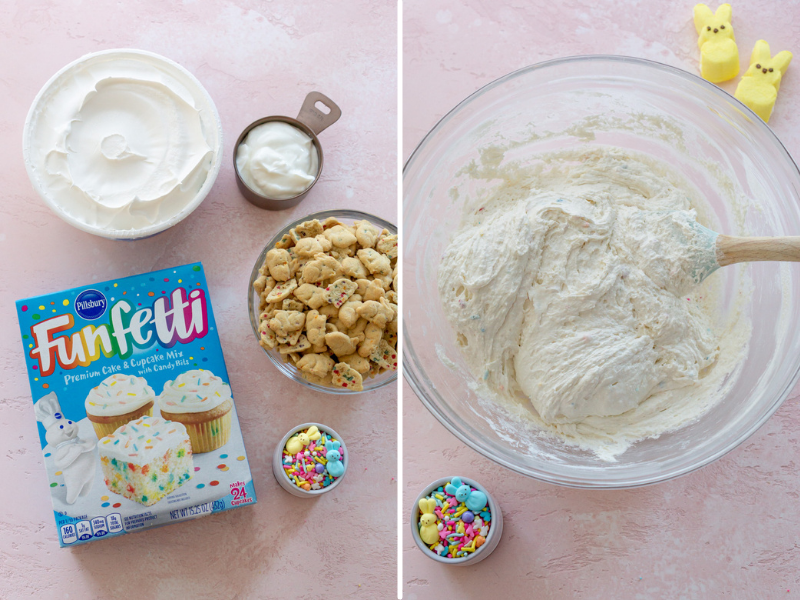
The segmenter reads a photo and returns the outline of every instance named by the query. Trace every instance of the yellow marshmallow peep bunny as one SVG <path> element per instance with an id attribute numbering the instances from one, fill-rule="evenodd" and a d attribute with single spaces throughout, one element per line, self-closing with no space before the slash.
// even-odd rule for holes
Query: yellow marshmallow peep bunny
<path id="1" fill-rule="evenodd" d="M 439 531 L 437 525 L 437 519 L 434 513 L 437 506 L 436 500 L 429 498 L 422 498 L 419 502 L 420 515 L 419 522 L 421 526 L 419 533 L 423 542 L 428 545 L 432 545 L 438 542 L 439 538 Z"/>
<path id="2" fill-rule="evenodd" d="M 788 67 L 793 55 L 788 51 L 782 51 L 772 57 L 768 43 L 763 40 L 758 40 L 755 45 L 751 57 L 749 67 L 740 80 L 734 96 L 750 108 L 766 122 L 768 122 L 776 100 L 782 77 Z"/>
<path id="3" fill-rule="evenodd" d="M 726 3 L 719 6 L 714 14 L 706 4 L 697 4 L 694 8 L 694 23 L 699 37 L 698 42 L 701 52 L 701 74 L 703 78 L 711 82 L 716 83 L 733 79 L 739 72 L 739 55 L 731 23 L 732 13 L 731 5 Z"/>

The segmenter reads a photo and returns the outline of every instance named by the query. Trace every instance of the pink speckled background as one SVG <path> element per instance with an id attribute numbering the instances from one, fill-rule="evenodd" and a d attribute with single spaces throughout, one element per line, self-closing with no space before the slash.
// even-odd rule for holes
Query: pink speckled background
<path id="1" fill-rule="evenodd" d="M 396 590 L 396 387 L 349 399 L 311 392 L 278 374 L 254 340 L 247 315 L 245 292 L 252 264 L 271 235 L 286 223 L 316 210 L 341 207 L 361 209 L 396 223 L 396 65 L 397 37 L 396 6 L 381 0 L 351 0 L 343 4 L 245 0 L 219 1 L 55 2 L 23 0 L 3 3 L 0 22 L 0 93 L 3 99 L 0 120 L 0 257 L 0 371 L 3 391 L 0 411 L 0 599 L 53 599 L 162 598 L 228 599 L 306 597 L 389 597 Z M 59 548 L 23 359 L 13 301 L 18 298 L 200 260 L 204 264 L 259 499 L 257 506 L 68 549 Z M 65 64 L 88 52 L 115 47 L 143 48 L 170 57 L 195 74 L 216 102 L 225 134 L 223 167 L 213 190 L 196 212 L 173 229 L 147 240 L 130 243 L 103 240 L 75 230 L 52 214 L 34 193 L 23 167 L 21 128 L 32 99 L 48 78 Z M 232 146 L 243 126 L 268 113 L 295 116 L 307 91 L 325 92 L 341 106 L 343 118 L 320 136 L 325 152 L 325 167 L 320 182 L 300 206 L 285 212 L 260 211 L 239 196 L 232 171 Z M 296 499 L 277 487 L 269 465 L 274 446 L 290 427 L 311 420 L 328 424 L 345 437 L 352 459 L 346 480 L 335 491 L 316 501 Z"/>
<path id="2" fill-rule="evenodd" d="M 463 445 L 431 416 L 406 385 L 404 389 L 404 510 L 407 514 L 420 488 L 440 476 L 460 474 L 480 480 L 503 506 L 504 535 L 495 553 L 472 569 L 447 568 L 427 559 L 416 547 L 404 523 L 404 587 L 406 600 L 437 598 L 516 598 L 557 599 L 588 598 L 800 598 L 800 509 L 800 473 L 798 469 L 800 414 L 796 389 L 775 416 L 746 443 L 713 465 L 674 481 L 631 491 L 585 491 L 561 488 L 526 479 L 498 466 Z M 579 0 L 494 2 L 474 0 L 405 0 L 404 11 L 404 158 L 439 118 L 470 93 L 507 72 L 547 59 L 578 54 L 605 53 L 645 57 L 698 73 L 699 54 L 690 1 L 584 2 Z M 733 2 L 733 22 L 744 71 L 755 40 L 767 38 L 774 53 L 788 48 L 800 57 L 800 3 L 757 0 Z M 800 100 L 800 65 L 793 64 L 783 81 L 771 125 L 794 158 L 800 159 L 800 118 L 794 109 Z M 737 80 L 722 85 L 732 94 Z"/>

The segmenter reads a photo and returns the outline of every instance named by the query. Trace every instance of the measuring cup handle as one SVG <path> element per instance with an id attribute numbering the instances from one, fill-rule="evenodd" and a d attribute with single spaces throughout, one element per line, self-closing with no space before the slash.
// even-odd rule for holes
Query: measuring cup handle
<path id="1" fill-rule="evenodd" d="M 341 110 L 332 100 L 320 92 L 312 91 L 306 97 L 296 119 L 307 126 L 317 135 L 336 122 L 341 117 Z M 316 107 L 317 101 L 329 109 L 329 113 L 325 114 Z"/>

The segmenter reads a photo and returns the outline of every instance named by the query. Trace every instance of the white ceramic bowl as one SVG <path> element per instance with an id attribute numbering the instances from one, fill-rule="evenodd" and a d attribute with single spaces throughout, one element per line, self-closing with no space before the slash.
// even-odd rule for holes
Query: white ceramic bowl
<path id="1" fill-rule="evenodd" d="M 135 49 L 115 49 L 90 53 L 66 65 L 48 80 L 36 96 L 28 113 L 23 132 L 23 151 L 25 166 L 33 187 L 48 207 L 66 222 L 83 231 L 109 239 L 133 240 L 149 237 L 167 229 L 181 221 L 194 211 L 208 195 L 218 175 L 222 160 L 222 128 L 220 118 L 214 103 L 209 94 L 195 76 L 176 62 L 154 53 Z M 60 82 L 80 74 L 81 69 L 100 61 L 122 60 L 144 56 L 159 69 L 189 90 L 195 99 L 200 99 L 200 118 L 214 155 L 204 183 L 192 199 L 174 216 L 146 227 L 132 230 L 117 230 L 91 226 L 71 214 L 60 204 L 57 194 L 53 193 L 39 175 L 44 166 L 33 146 L 35 141 L 37 128 L 48 126 L 43 123 L 42 115 L 46 114 L 47 104 Z"/>
<path id="2" fill-rule="evenodd" d="M 780 142 L 761 118 L 717 86 L 684 71 L 650 61 L 616 56 L 584 56 L 551 61 L 514 72 L 484 87 L 457 106 L 434 127 L 411 156 L 404 170 L 403 371 L 413 390 L 444 426 L 479 453 L 517 472 L 552 483 L 580 487 L 605 488 L 633 487 L 670 479 L 710 463 L 745 441 L 775 412 L 798 382 L 800 365 L 800 265 L 755 262 L 743 267 L 725 267 L 712 275 L 721 283 L 719 315 L 728 315 L 738 290 L 750 280 L 753 292 L 743 309 L 753 323 L 748 352 L 739 368 L 729 375 L 735 380 L 727 394 L 702 417 L 673 432 L 636 443 L 612 463 L 538 432 L 535 427 L 474 391 L 475 378 L 466 365 L 442 309 L 437 283 L 440 258 L 460 220 L 458 201 L 451 195 L 452 187 L 470 184 L 461 168 L 479 158 L 478 149 L 489 144 L 515 145 L 506 158 L 524 160 L 545 152 L 597 144 L 620 146 L 668 163 L 705 196 L 724 234 L 769 236 L 800 235 L 800 172 Z"/>
<path id="3" fill-rule="evenodd" d="M 276 447 L 273 454 L 273 475 L 280 486 L 289 493 L 297 497 L 309 499 L 318 497 L 329 492 L 340 484 L 346 475 L 350 461 L 349 452 L 342 437 L 331 428 L 323 424 L 310 422 L 300 425 L 294 428 L 287 433 Z M 290 479 L 283 468 L 282 456 L 284 447 L 289 439 L 296 433 L 307 429 L 314 425 L 320 430 L 330 434 L 334 438 L 341 443 L 341 453 L 343 458 L 344 472 L 329 485 L 318 490 L 305 490 L 296 486 Z"/>
<path id="4" fill-rule="evenodd" d="M 420 514 L 419 501 L 428 496 L 435 490 L 451 481 L 455 476 L 439 479 L 426 486 L 417 497 L 411 511 L 411 524 L 412 536 L 418 548 L 429 558 L 443 564 L 454 566 L 471 566 L 487 558 L 495 549 L 499 543 L 503 529 L 503 516 L 499 505 L 485 488 L 470 478 L 460 477 L 461 481 L 486 494 L 491 514 L 491 526 L 485 542 L 474 552 L 465 557 L 453 558 L 442 557 L 432 552 L 420 537 L 418 524 Z"/>

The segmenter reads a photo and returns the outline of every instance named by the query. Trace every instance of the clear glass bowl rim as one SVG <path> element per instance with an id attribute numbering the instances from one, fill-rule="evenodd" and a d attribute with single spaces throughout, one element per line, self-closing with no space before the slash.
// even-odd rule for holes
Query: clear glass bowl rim
<path id="1" fill-rule="evenodd" d="M 385 220 L 372 214 L 354 210 L 344 209 L 333 209 L 310 214 L 288 224 L 267 243 L 259 255 L 253 267 L 248 285 L 248 308 L 249 318 L 256 341 L 279 371 L 291 379 L 314 390 L 330 394 L 345 395 L 352 395 L 366 393 L 383 387 L 397 381 L 397 371 L 390 371 L 388 376 L 382 379 L 374 378 L 364 380 L 364 391 L 354 391 L 324 386 L 309 381 L 301 377 L 294 366 L 282 361 L 276 351 L 269 351 L 261 346 L 256 317 L 253 286 L 268 251 L 273 248 L 276 243 L 293 228 L 308 220 L 317 219 L 321 221 L 330 217 L 357 220 L 367 220 L 376 225 L 388 230 L 393 234 L 397 234 L 397 227 Z"/>
<path id="2" fill-rule="evenodd" d="M 800 379 L 800 362 L 786 388 L 777 395 L 768 410 L 744 432 L 718 451 L 691 465 L 647 478 L 639 478 L 635 481 L 620 481 L 611 483 L 601 480 L 574 480 L 537 469 L 525 469 L 495 454 L 491 448 L 475 440 L 462 429 L 461 425 L 453 422 L 438 410 L 436 403 L 445 403 L 436 390 L 429 390 L 424 383 L 425 376 L 420 368 L 404 323 L 403 328 L 402 357 L 404 377 L 418 398 L 440 423 L 460 440 L 478 453 L 500 465 L 525 476 L 541 481 L 566 487 L 594 489 L 628 489 L 668 481 L 692 472 L 715 461 L 740 445 L 756 432 L 780 407 Z M 732 102 L 753 121 L 755 127 L 761 130 L 790 163 L 800 182 L 800 169 L 782 143 L 769 126 L 748 107 L 726 91 L 698 76 L 676 67 L 646 59 L 616 55 L 595 54 L 559 58 L 530 65 L 509 73 L 486 84 L 465 98 L 443 116 L 422 139 L 404 164 L 403 173 L 404 184 L 409 171 L 421 153 L 432 141 L 436 134 L 463 109 L 474 100 L 493 89 L 532 72 L 571 63 L 602 63 L 606 62 L 629 63 L 671 73 L 699 85 L 728 102 Z M 429 394 L 436 397 L 435 401 L 430 399 Z"/>

